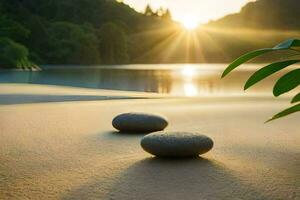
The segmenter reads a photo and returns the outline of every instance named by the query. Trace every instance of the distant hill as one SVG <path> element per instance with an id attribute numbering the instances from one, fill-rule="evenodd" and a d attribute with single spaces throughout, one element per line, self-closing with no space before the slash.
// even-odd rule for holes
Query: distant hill
<path id="1" fill-rule="evenodd" d="M 49 0 L 45 1 L 41 0 L 0 0 L 0 67 L 13 67 L 26 65 L 29 60 L 39 64 L 119 64 L 132 63 L 135 57 L 139 57 L 141 52 L 151 47 L 155 41 L 161 40 L 161 35 L 155 34 L 147 35 L 143 34 L 152 30 L 159 30 L 165 27 L 171 27 L 175 24 L 170 19 L 162 16 L 147 16 L 137 12 L 126 4 L 118 2 L 115 0 Z M 134 39 L 134 35 L 140 36 L 144 35 L 142 43 Z"/>
<path id="2" fill-rule="evenodd" d="M 223 27 L 230 28 L 241 28 L 264 29 L 272 29 L 295 30 L 300 30 L 300 0 L 256 0 L 258 1 L 251 2 L 244 6 L 239 13 L 226 16 L 218 20 L 209 22 L 207 26 Z"/>
<path id="3" fill-rule="evenodd" d="M 165 9 L 165 16 L 159 15 L 157 11 L 153 12 L 149 7 L 146 14 L 139 13 L 125 4 L 112 0 L 0 0 L 0 67 L 23 67 L 32 62 L 41 65 L 47 64 L 62 65 L 68 64 L 83 65 L 147 63 L 179 63 L 230 62 L 237 57 L 246 52 L 254 49 L 274 46 L 277 43 L 289 38 L 300 37 L 300 0 L 260 0 L 247 4 L 240 13 L 227 16 L 191 32 L 186 31 L 179 25 L 170 19 L 170 13 Z M 208 26 L 217 27 L 209 30 Z M 233 28 L 241 28 L 238 32 Z"/>

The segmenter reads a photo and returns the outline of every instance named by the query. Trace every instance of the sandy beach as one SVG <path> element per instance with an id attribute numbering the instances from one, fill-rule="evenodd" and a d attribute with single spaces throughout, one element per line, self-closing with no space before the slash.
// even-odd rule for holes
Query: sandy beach
<path id="1" fill-rule="evenodd" d="M 0 199 L 65 199 L 142 200 L 166 200 L 183 199 L 188 200 L 203 199 L 207 200 L 216 199 L 262 199 L 266 200 L 281 199 L 300 199 L 300 148 L 299 113 L 271 123 L 263 124 L 269 117 L 288 106 L 288 99 L 275 100 L 271 97 L 261 97 L 257 98 L 246 96 L 228 98 L 224 97 L 206 98 L 178 98 L 152 94 L 103 90 L 81 89 L 64 87 L 21 84 L 0 84 Z M 141 149 L 140 140 L 143 135 L 119 134 L 112 128 L 111 123 L 114 116 L 127 111 L 138 111 L 164 114 L 169 120 L 168 131 L 193 131 L 208 135 L 214 140 L 215 146 L 210 152 L 197 159 L 171 160 L 155 158 Z"/>

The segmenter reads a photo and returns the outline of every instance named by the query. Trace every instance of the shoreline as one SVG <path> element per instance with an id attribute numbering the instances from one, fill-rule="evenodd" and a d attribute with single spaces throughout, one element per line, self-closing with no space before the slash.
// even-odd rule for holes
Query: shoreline
<path id="1" fill-rule="evenodd" d="M 180 95 L 162 94 L 156 93 L 142 92 L 118 90 L 98 89 L 87 88 L 66 86 L 54 85 L 31 84 L 7 83 L 0 83 L 0 105 L 7 105 L 35 103 L 47 103 L 81 101 L 123 100 L 136 100 L 140 99 L 157 100 L 167 99 L 172 100 L 183 100 L 187 99 L 191 101 L 208 102 L 206 101 L 215 102 L 246 101 L 268 101 L 273 100 L 274 102 L 288 102 L 293 97 L 293 93 L 285 95 L 276 98 L 271 95 L 271 93 L 256 95 L 242 93 L 229 95 L 200 95 L 192 97 Z"/>
<path id="2" fill-rule="evenodd" d="M 300 137 L 298 129 L 299 113 L 267 124 L 263 122 L 270 116 L 287 105 L 287 99 L 274 101 L 269 98 L 264 98 L 255 101 L 248 97 L 232 99 L 227 101 L 193 98 L 175 98 L 122 100 L 53 102 L 10 105 L 0 105 L 0 160 L 0 196 L 6 199 L 103 199 L 129 200 L 150 199 L 216 199 L 286 199 L 297 200 L 300 194 L 299 147 Z M 111 120 L 118 114 L 130 111 L 139 111 L 163 114 L 168 117 L 170 124 L 166 131 L 188 131 L 206 134 L 214 140 L 215 146 L 210 152 L 197 159 L 169 160 L 155 158 L 143 151 L 139 143 L 142 135 L 118 134 L 111 125 Z M 95 95 L 110 96 L 119 95 L 130 96 L 134 94 L 142 96 L 146 94 L 125 92 L 49 86 L 9 84 L 4 87 L 0 83 L 0 93 L 16 94 L 17 92 L 54 95 Z"/>

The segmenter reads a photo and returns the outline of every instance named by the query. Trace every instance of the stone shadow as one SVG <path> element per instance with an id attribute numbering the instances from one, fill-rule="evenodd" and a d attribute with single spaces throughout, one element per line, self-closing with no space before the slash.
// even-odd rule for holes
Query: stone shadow
<path id="1" fill-rule="evenodd" d="M 0 94 L 0 105 L 12 105 L 17 104 L 36 103 L 40 103 L 57 102 L 78 101 L 91 101 L 108 100 L 112 100 L 131 99 L 148 99 L 144 97 L 136 97 L 116 96 L 110 96 L 90 95 L 46 95 L 26 94 Z"/>
<path id="2" fill-rule="evenodd" d="M 203 199 L 207 200 L 214 199 L 261 199 L 268 200 L 269 198 L 238 178 L 233 172 L 221 164 L 207 159 L 198 157 L 193 159 L 170 159 L 148 158 L 134 163 L 128 167 L 123 169 L 115 176 L 109 176 L 103 179 L 93 180 L 73 190 L 63 198 L 67 200 L 74 199 L 94 199 L 95 197 L 107 200 L 151 200 L 160 199 L 169 200 L 183 199 L 188 200 Z"/>

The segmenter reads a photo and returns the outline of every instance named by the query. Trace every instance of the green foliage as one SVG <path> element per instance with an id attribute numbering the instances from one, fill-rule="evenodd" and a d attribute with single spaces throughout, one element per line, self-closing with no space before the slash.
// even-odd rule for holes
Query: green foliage
<path id="1" fill-rule="evenodd" d="M 3 16 L 1 17 L 0 15 L 0 37 L 5 37 L 10 38 L 15 41 L 20 42 L 24 42 L 29 36 L 30 35 L 30 31 L 20 24 L 13 20 L 7 18 Z"/>
<path id="2" fill-rule="evenodd" d="M 30 58 L 39 63 L 46 64 L 124 64 L 129 62 L 131 57 L 137 57 L 128 51 L 129 36 L 143 31 L 151 27 L 159 28 L 164 27 L 166 21 L 173 23 L 169 20 L 162 20 L 162 18 L 166 19 L 171 16 L 169 12 L 163 13 L 164 17 L 151 16 L 149 17 L 137 12 L 125 4 L 112 0 L 52 0 L 48 1 L 32 0 L 28 1 L 12 0 L 0 0 L 0 37 L 6 37 L 23 45 L 28 47 Z M 140 43 L 130 42 L 131 48 L 146 48 Z"/>
<path id="3" fill-rule="evenodd" d="M 10 39 L 6 38 L 0 38 L 0 67 L 9 68 L 29 68 L 34 67 L 34 64 L 29 61 L 28 56 L 28 51 L 26 47 L 18 43 L 17 43 Z"/>
<path id="4" fill-rule="evenodd" d="M 295 103 L 300 102 L 300 93 L 299 93 L 292 99 L 291 103 Z"/>
<path id="5" fill-rule="evenodd" d="M 275 85 L 273 91 L 274 96 L 278 97 L 279 96 L 294 89 L 295 88 L 300 85 L 300 69 L 296 69 L 289 72 L 280 78 Z"/>
<path id="6" fill-rule="evenodd" d="M 300 60 L 287 60 L 289 61 L 285 61 L 273 63 L 265 67 L 264 67 L 253 74 L 248 80 L 245 85 L 244 89 L 246 90 L 258 82 L 275 73 L 287 67 L 296 63 L 300 62 Z"/>
<path id="7" fill-rule="evenodd" d="M 300 36 L 300 31 L 282 31 L 264 30 L 270 25 L 276 25 L 275 28 L 291 28 L 295 27 L 299 30 L 298 12 L 293 11 L 298 9 L 298 0 L 257 0 L 255 5 L 259 2 L 268 2 L 260 4 L 269 11 L 269 6 L 276 14 L 276 19 L 272 10 L 265 17 L 265 9 L 256 9 L 256 6 L 248 6 L 238 16 L 247 27 L 251 21 L 262 25 L 259 30 L 238 30 L 239 35 L 230 25 L 228 29 L 208 29 L 204 26 L 193 33 L 194 42 L 189 42 L 189 38 L 178 24 L 171 20 L 171 14 L 169 10 L 161 8 L 153 11 L 149 6 L 145 15 L 137 12 L 125 4 L 112 0 L 50 0 L 46 1 L 36 0 L 0 0 L 0 37 L 7 37 L 14 41 L 27 47 L 29 52 L 29 58 L 36 63 L 43 64 L 111 64 L 140 63 L 170 63 L 229 62 L 244 52 L 265 47 L 287 38 L 296 38 Z M 105 24 L 114 24 L 111 29 L 114 34 L 108 35 L 103 29 Z M 267 55 L 256 61 L 263 62 L 268 61 L 274 57 Z M 286 22 L 290 20 L 292 15 L 295 23 L 285 27 Z M 263 18 L 270 18 L 269 14 L 276 20 L 270 21 Z M 56 30 L 66 35 L 59 37 Z M 71 28 L 69 30 L 63 30 L 62 26 Z M 105 49 L 110 43 L 114 47 Z M 258 14 L 264 16 L 256 18 Z M 278 10 L 281 6 L 285 7 Z"/>
<path id="8" fill-rule="evenodd" d="M 229 73 L 242 64 L 256 57 L 264 54 L 269 52 L 285 50 L 289 50 L 296 51 L 298 56 L 300 53 L 297 48 L 300 48 L 300 40 L 296 39 L 289 39 L 272 48 L 261 49 L 259 50 L 253 51 L 242 56 L 237 59 L 228 66 L 224 71 L 222 75 L 222 78 L 229 74 Z M 276 62 L 269 65 L 261 69 L 256 72 L 249 78 L 244 87 L 245 90 L 249 88 L 260 81 L 273 74 L 287 67 L 296 63 L 300 62 L 300 60 L 285 60 L 287 61 Z M 281 95 L 294 89 L 300 85 L 300 69 L 296 69 L 289 72 L 280 78 L 276 83 L 273 89 L 273 94 L 277 97 Z M 300 103 L 279 113 L 266 122 L 268 122 L 288 115 L 300 111 Z M 293 98 L 291 103 L 295 103 L 300 101 L 300 94 L 298 94 Z"/>
<path id="9" fill-rule="evenodd" d="M 260 50 L 253 51 L 246 54 L 240 57 L 230 64 L 228 68 L 223 72 L 222 77 L 224 77 L 233 70 L 242 64 L 256 57 L 264 54 L 270 52 L 284 50 L 288 50 L 293 48 L 294 47 L 299 47 L 300 45 L 300 44 L 299 40 L 291 39 L 286 41 L 285 41 L 272 48 L 258 49 Z"/>
<path id="10" fill-rule="evenodd" d="M 107 23 L 102 26 L 99 32 L 99 38 L 101 38 L 100 52 L 101 52 L 103 62 L 106 64 L 114 64 L 126 63 L 129 61 L 129 57 L 127 53 L 127 37 L 124 31 L 119 27 L 115 24 L 111 23 Z"/>
<path id="11" fill-rule="evenodd" d="M 99 42 L 96 36 L 92 30 L 85 29 L 81 26 L 66 22 L 56 22 L 51 24 L 48 30 L 48 34 L 50 35 L 50 39 L 51 43 L 49 45 L 49 51 L 47 55 L 47 60 L 53 60 L 52 64 L 70 63 L 71 64 L 100 64 L 100 54 L 98 48 L 98 44 Z"/>
<path id="12" fill-rule="evenodd" d="M 0 67 L 7 68 L 30 68 L 35 66 L 30 62 L 28 57 L 29 53 L 27 48 L 23 45 L 20 43 L 24 43 L 28 38 L 30 34 L 30 31 L 24 27 L 24 26 L 17 22 L 11 19 L 9 19 L 4 16 L 0 16 L 0 53 L 1 51 L 0 60 Z"/>
<path id="13" fill-rule="evenodd" d="M 300 111 L 300 104 L 298 104 L 296 105 L 291 107 L 277 114 L 267 121 L 268 122 L 273 121 L 273 120 L 281 118 L 286 116 Z"/>

